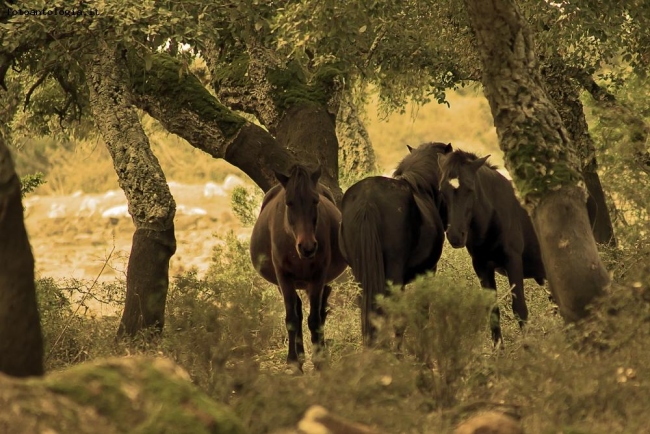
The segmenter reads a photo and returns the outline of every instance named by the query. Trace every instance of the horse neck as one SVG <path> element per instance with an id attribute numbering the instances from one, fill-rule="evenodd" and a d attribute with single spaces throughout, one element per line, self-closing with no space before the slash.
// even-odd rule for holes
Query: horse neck
<path id="1" fill-rule="evenodd" d="M 494 213 L 494 208 L 490 200 L 490 192 L 486 185 L 490 182 L 489 173 L 485 172 L 487 170 L 493 170 L 488 168 L 480 168 L 477 174 L 478 180 L 477 178 L 476 189 L 477 196 L 474 204 L 473 215 L 485 215 L 490 216 Z"/>

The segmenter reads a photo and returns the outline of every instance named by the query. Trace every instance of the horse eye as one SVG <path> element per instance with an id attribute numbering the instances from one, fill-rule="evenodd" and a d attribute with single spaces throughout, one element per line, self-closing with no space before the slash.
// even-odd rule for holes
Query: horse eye
<path id="1" fill-rule="evenodd" d="M 286 206 L 291 207 L 294 205 L 293 201 L 287 201 L 286 204 Z"/>

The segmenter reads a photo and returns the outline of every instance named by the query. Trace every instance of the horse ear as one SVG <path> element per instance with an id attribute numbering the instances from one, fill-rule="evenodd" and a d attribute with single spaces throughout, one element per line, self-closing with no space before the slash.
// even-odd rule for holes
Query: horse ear
<path id="1" fill-rule="evenodd" d="M 453 148 L 451 143 L 449 143 L 445 146 L 444 151 L 445 154 L 453 152 Z"/>
<path id="2" fill-rule="evenodd" d="M 487 160 L 490 156 L 490 154 L 486 156 L 478 159 L 474 161 L 471 163 L 471 167 L 476 171 L 477 170 L 486 163 Z"/>
<path id="3" fill-rule="evenodd" d="M 274 172 L 275 176 L 278 181 L 285 187 L 289 180 L 289 177 L 279 172 L 275 171 Z"/>
<path id="4" fill-rule="evenodd" d="M 317 183 L 321 175 L 322 171 L 322 167 L 319 163 L 319 165 L 315 171 L 311 173 L 311 181 L 315 184 Z"/>
<path id="5" fill-rule="evenodd" d="M 407 143 L 407 146 L 406 144 L 407 148 L 411 154 L 413 152 L 413 148 L 409 145 Z"/>

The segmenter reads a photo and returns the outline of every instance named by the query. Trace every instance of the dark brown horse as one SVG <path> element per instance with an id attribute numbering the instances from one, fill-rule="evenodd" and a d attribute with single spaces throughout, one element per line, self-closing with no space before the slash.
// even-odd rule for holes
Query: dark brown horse
<path id="1" fill-rule="evenodd" d="M 297 165 L 292 168 L 289 177 L 276 172 L 280 184 L 273 187 L 264 197 L 260 214 L 253 229 L 250 248 L 252 263 L 259 274 L 271 283 L 278 285 L 282 294 L 286 311 L 286 323 L 289 339 L 287 363 L 297 365 L 301 371 L 304 360 L 304 349 L 302 333 L 302 303 L 296 289 L 305 289 L 310 301 L 310 313 L 308 318 L 313 354 L 317 354 L 325 343 L 323 330 L 326 317 L 327 300 L 332 289 L 327 284 L 344 272 L 347 265 L 341 255 L 338 243 L 338 233 L 341 216 L 330 191 L 318 182 L 322 169 L 311 172 L 304 167 Z"/>
<path id="2" fill-rule="evenodd" d="M 438 208 L 440 201 L 438 189 L 439 176 L 438 154 L 444 152 L 446 145 L 439 143 L 425 143 L 416 149 L 408 148 L 412 152 L 399 165 L 393 178 L 377 176 L 367 178 L 351 186 L 344 195 L 341 206 L 342 214 L 340 233 L 340 243 L 342 251 L 362 289 L 362 330 L 365 345 L 373 345 L 376 339 L 376 330 L 372 323 L 372 315 L 381 314 L 376 302 L 376 296 L 387 293 L 387 281 L 403 287 L 417 276 L 428 271 L 434 271 L 441 254 L 444 241 L 444 229 Z"/>
<path id="3" fill-rule="evenodd" d="M 522 327 L 529 316 L 524 296 L 523 278 L 534 278 L 540 286 L 544 284 L 545 274 L 538 240 L 529 216 L 517 199 L 511 183 L 492 166 L 486 163 L 488 156 L 480 158 L 473 154 L 459 150 L 454 151 L 449 144 L 447 152 L 439 158 L 441 172 L 440 189 L 446 207 L 448 224 L 446 228 L 447 239 L 453 248 L 466 248 L 472 259 L 473 267 L 483 288 L 496 291 L 495 271 L 507 276 L 512 290 L 512 309 Z M 495 307 L 490 321 L 494 345 L 502 342 L 499 308 Z"/>

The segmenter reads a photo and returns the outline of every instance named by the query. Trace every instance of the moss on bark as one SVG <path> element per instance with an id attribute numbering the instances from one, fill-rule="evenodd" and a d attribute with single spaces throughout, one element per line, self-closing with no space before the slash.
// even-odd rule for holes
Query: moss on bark
<path id="1" fill-rule="evenodd" d="M 181 63 L 170 56 L 163 54 L 152 55 L 152 66 L 148 72 L 145 68 L 144 61 L 133 54 L 129 54 L 130 86 L 133 91 L 145 95 L 165 95 L 169 101 L 174 101 L 175 107 L 168 107 L 172 111 L 179 111 L 183 109 L 198 113 L 207 122 L 214 122 L 218 124 L 219 128 L 226 139 L 234 137 L 240 130 L 246 122 L 244 118 L 236 114 L 220 103 L 206 91 L 199 79 L 193 75 L 183 72 Z"/>
<path id="2" fill-rule="evenodd" d="M 183 432 L 202 433 L 237 434 L 246 433 L 241 423 L 228 408 L 211 400 L 191 384 L 188 375 L 171 361 L 160 358 L 135 357 L 109 359 L 75 366 L 66 370 L 48 375 L 44 379 L 16 380 L 0 375 L 0 408 L 4 409 L 0 414 L 0 425 L 9 432 L 64 432 L 87 433 L 178 433 Z"/>

